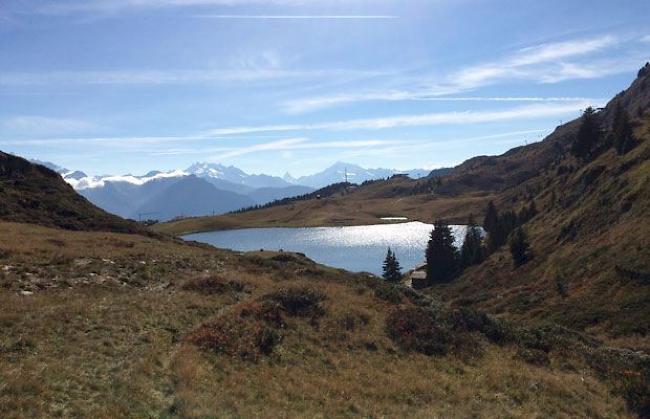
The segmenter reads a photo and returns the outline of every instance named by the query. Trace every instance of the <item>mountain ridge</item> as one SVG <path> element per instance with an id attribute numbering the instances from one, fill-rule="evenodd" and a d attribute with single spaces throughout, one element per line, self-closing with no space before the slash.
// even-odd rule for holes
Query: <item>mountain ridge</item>
<path id="1" fill-rule="evenodd" d="M 29 223 L 72 230 L 95 231 L 107 231 L 150 235 L 153 234 L 136 223 L 124 220 L 97 207 L 81 196 L 53 170 L 42 165 L 32 163 L 25 159 L 5 153 L 0 151 L 0 219 L 7 221 Z"/>

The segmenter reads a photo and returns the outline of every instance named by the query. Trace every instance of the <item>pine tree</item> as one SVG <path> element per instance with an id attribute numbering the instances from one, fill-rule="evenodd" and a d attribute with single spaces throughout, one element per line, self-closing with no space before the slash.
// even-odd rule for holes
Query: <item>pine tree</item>
<path id="1" fill-rule="evenodd" d="M 530 246 L 527 239 L 526 235 L 524 231 L 521 227 L 518 227 L 512 234 L 510 238 L 509 243 L 510 250 L 513 260 L 514 265 L 518 267 L 526 263 L 530 258 Z"/>
<path id="2" fill-rule="evenodd" d="M 402 277 L 401 268 L 399 263 L 394 253 L 389 247 L 387 253 L 385 260 L 383 264 L 383 277 L 386 281 L 396 283 L 400 282 Z"/>
<path id="3" fill-rule="evenodd" d="M 483 223 L 483 227 L 488 233 L 492 233 L 496 229 L 498 222 L 498 218 L 499 218 L 497 210 L 493 202 L 491 200 L 487 206 Z"/>
<path id="4" fill-rule="evenodd" d="M 572 146 L 572 152 L 576 157 L 585 161 L 591 160 L 596 154 L 601 141 L 601 134 L 598 119 L 596 112 L 592 107 L 588 107 L 584 112 L 582 118 L 582 122 Z"/>
<path id="5" fill-rule="evenodd" d="M 495 226 L 492 231 L 488 233 L 487 244 L 487 249 L 489 253 L 493 253 L 506 243 L 509 235 L 513 230 L 519 226 L 519 217 L 514 211 L 507 211 L 498 217 Z"/>
<path id="6" fill-rule="evenodd" d="M 458 271 L 459 258 L 458 251 L 454 245 L 454 239 L 449 226 L 440 221 L 436 221 L 426 250 L 427 272 L 427 279 L 430 284 L 449 282 L 454 279 Z"/>
<path id="7" fill-rule="evenodd" d="M 628 114 L 618 102 L 615 111 L 612 131 L 613 137 L 613 145 L 619 155 L 625 154 L 633 148 L 636 142 Z"/>
<path id="8" fill-rule="evenodd" d="M 484 260 L 485 254 L 485 250 L 483 246 L 483 238 L 480 229 L 475 224 L 471 218 L 468 223 L 468 226 L 464 241 L 460 253 L 460 262 L 463 269 L 480 263 Z"/>

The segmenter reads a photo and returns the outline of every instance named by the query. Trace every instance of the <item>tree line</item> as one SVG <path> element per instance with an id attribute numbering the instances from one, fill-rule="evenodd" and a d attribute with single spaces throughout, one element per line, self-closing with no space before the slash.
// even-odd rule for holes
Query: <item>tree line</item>
<path id="1" fill-rule="evenodd" d="M 472 219 L 469 220 L 464 242 L 460 249 L 455 246 L 452 232 L 449 226 L 441 221 L 436 221 L 426 249 L 427 281 L 429 285 L 450 282 L 460 275 L 466 268 L 479 264 L 488 256 L 507 244 L 512 257 L 513 264 L 517 267 L 529 261 L 533 256 L 526 233 L 522 226 L 539 213 L 533 199 L 518 212 L 508 211 L 499 213 L 493 202 L 488 202 L 483 222 L 483 228 L 485 235 Z M 614 110 L 611 130 L 603 130 L 602 125 L 602 117 L 594 108 L 588 107 L 582 115 L 579 128 L 571 144 L 570 151 L 580 161 L 589 162 L 612 147 L 619 156 L 625 154 L 632 150 L 637 144 L 630 116 L 620 103 L 616 103 Z M 395 254 L 389 249 L 384 265 L 384 278 L 394 282 L 401 274 Z M 433 178 L 419 184 L 422 192 L 433 190 L 441 184 L 440 178 Z M 650 65 L 646 65 L 642 71 L 650 71 Z"/>
<path id="2" fill-rule="evenodd" d="M 601 117 L 599 113 L 590 106 L 582 114 L 580 126 L 571 145 L 571 152 L 575 157 L 584 162 L 591 161 L 609 149 L 614 148 L 618 155 L 626 154 L 636 146 L 637 140 L 634 135 L 632 122 L 628 113 L 618 102 L 614 109 L 613 123 L 611 129 L 607 132 L 602 128 Z"/>
<path id="3" fill-rule="evenodd" d="M 527 236 L 522 226 L 538 214 L 534 199 L 517 213 L 511 210 L 499 213 L 492 200 L 487 204 L 482 230 L 470 216 L 463 243 L 459 249 L 455 244 L 453 233 L 449 225 L 440 220 L 436 221 L 428 242 L 425 254 L 427 267 L 426 274 L 428 284 L 432 285 L 451 282 L 461 274 L 465 269 L 483 262 L 488 256 L 507 244 L 511 254 L 514 266 L 518 267 L 529 261 L 533 256 Z M 392 282 L 399 282 L 402 276 L 399 263 L 394 252 L 389 248 L 383 266 L 383 279 Z"/>

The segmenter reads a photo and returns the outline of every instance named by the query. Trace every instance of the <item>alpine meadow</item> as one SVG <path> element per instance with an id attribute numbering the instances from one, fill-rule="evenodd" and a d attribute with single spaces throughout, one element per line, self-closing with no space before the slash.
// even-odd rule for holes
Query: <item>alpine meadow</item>
<path id="1" fill-rule="evenodd" d="M 639 0 L 603 1 L 397 0 L 162 0 L 8 0 L 0 8 L 0 418 L 650 418 L 650 28 L 650 2 Z"/>

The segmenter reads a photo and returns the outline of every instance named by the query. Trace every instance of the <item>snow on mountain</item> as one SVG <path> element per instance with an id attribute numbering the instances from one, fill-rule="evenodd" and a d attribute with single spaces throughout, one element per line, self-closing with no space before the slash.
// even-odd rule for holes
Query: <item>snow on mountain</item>
<path id="1" fill-rule="evenodd" d="M 84 172 L 69 170 L 48 162 L 36 162 L 57 171 L 74 189 L 98 206 L 112 213 L 128 218 L 138 218 L 144 213 L 152 213 L 154 218 L 165 220 L 180 215 L 196 215 L 219 214 L 255 204 L 265 204 L 274 200 L 305 194 L 329 185 L 342 182 L 347 178 L 348 182 L 361 184 L 365 181 L 386 178 L 398 173 L 405 173 L 414 178 L 418 178 L 430 175 L 428 170 L 415 170 L 404 172 L 388 169 L 366 169 L 354 164 L 339 162 L 321 172 L 312 175 L 295 178 L 288 173 L 281 177 L 262 174 L 249 174 L 236 167 L 210 163 L 196 163 L 184 170 L 152 171 L 142 176 L 130 175 L 119 175 L 89 176 Z"/>
<path id="2" fill-rule="evenodd" d="M 114 183 L 127 183 L 133 185 L 142 185 L 154 180 L 185 177 L 193 175 L 206 180 L 219 189 L 233 191 L 244 194 L 250 193 L 253 189 L 266 188 L 285 188 L 298 185 L 318 189 L 336 183 L 344 182 L 347 176 L 348 182 L 360 184 L 365 181 L 386 178 L 398 173 L 404 173 L 413 178 L 420 178 L 429 175 L 430 171 L 422 169 L 415 169 L 402 172 L 397 170 L 380 168 L 374 169 L 366 169 L 358 165 L 342 162 L 338 162 L 323 171 L 311 175 L 294 178 L 288 172 L 282 177 L 260 174 L 249 174 L 234 166 L 226 166 L 221 164 L 197 162 L 184 170 L 162 171 L 152 171 L 143 176 L 125 175 L 88 176 L 78 171 L 70 171 L 48 163 L 52 167 L 56 167 L 66 181 L 78 190 L 104 187 L 107 182 Z"/>
<path id="3" fill-rule="evenodd" d="M 144 176 L 122 175 L 124 176 L 88 176 L 82 177 L 78 176 L 84 172 L 73 172 L 61 173 L 64 180 L 70 184 L 74 189 L 79 190 L 104 187 L 107 182 L 116 183 L 126 183 L 134 185 L 143 185 L 153 180 L 171 178 L 181 178 L 189 175 L 187 172 L 179 170 L 165 172 L 151 172 Z"/>
<path id="4" fill-rule="evenodd" d="M 342 162 L 339 162 L 318 173 L 311 175 L 294 178 L 288 172 L 284 175 L 283 179 L 288 182 L 297 185 L 303 185 L 318 189 L 336 183 L 344 182 L 347 178 L 348 182 L 360 184 L 366 181 L 380 179 L 389 177 L 399 173 L 405 174 L 415 179 L 427 176 L 431 172 L 428 170 L 418 169 L 403 171 L 379 168 L 377 169 L 366 169 L 358 165 Z"/>
<path id="5" fill-rule="evenodd" d="M 189 173 L 202 178 L 211 179 L 221 179 L 236 184 L 254 188 L 265 188 L 269 187 L 278 188 L 291 186 L 292 185 L 279 177 L 271 176 L 262 174 L 258 175 L 254 174 L 248 174 L 236 167 L 210 163 L 195 163 L 186 170 Z"/>

